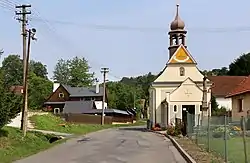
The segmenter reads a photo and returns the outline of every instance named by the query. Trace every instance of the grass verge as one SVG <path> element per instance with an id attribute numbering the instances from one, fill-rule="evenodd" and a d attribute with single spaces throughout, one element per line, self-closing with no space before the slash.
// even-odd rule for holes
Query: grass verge
<path id="1" fill-rule="evenodd" d="M 45 135 L 41 133 L 35 132 L 28 132 L 26 137 L 24 138 L 22 137 L 23 135 L 21 131 L 19 129 L 10 127 L 4 127 L 4 128 L 0 130 L 0 163 L 10 163 L 14 161 L 33 154 L 46 149 L 58 143 L 52 143 L 54 144 L 49 143 L 49 139 L 54 135 L 48 135 L 50 134 Z"/>
<path id="2" fill-rule="evenodd" d="M 224 162 L 222 158 L 220 157 L 218 157 L 211 153 L 207 152 L 202 148 L 201 148 L 194 143 L 194 142 L 189 139 L 185 137 L 180 138 L 178 137 L 174 137 L 174 138 L 183 149 L 198 163 L 219 163 Z"/>
<path id="3" fill-rule="evenodd" d="M 230 137 L 227 141 L 227 148 L 225 148 L 225 142 L 224 138 L 211 138 L 210 141 L 210 147 L 212 152 L 223 158 L 225 158 L 225 150 L 227 150 L 228 161 L 235 163 L 245 162 L 244 147 L 243 142 L 243 138 L 239 136 L 240 137 Z M 202 148 L 207 148 L 208 144 L 207 138 L 200 138 L 199 140 L 198 138 L 198 143 L 204 147 Z M 246 137 L 247 154 L 248 158 L 249 160 L 250 158 L 250 151 L 249 146 L 250 138 L 248 137 Z"/>
<path id="4" fill-rule="evenodd" d="M 67 123 L 60 118 L 55 116 L 51 114 L 48 114 L 44 115 L 35 115 L 29 118 L 34 125 L 36 129 L 52 131 L 60 132 L 64 133 L 81 134 L 85 134 L 91 132 L 98 131 L 98 130 L 110 128 L 115 127 L 130 126 L 145 125 L 145 121 L 138 121 L 137 123 L 131 124 L 125 124 L 109 125 L 105 125 L 85 124 L 79 124 Z M 65 126 L 59 125 L 61 124 L 65 124 Z"/>

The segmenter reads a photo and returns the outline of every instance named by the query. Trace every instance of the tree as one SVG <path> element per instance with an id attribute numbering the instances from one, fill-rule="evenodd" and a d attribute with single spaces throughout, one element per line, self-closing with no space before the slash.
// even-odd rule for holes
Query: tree
<path id="1" fill-rule="evenodd" d="M 94 78 L 94 73 L 89 73 L 90 65 L 89 67 L 87 60 L 85 58 L 81 58 L 75 57 L 73 59 L 69 61 L 70 65 L 70 85 L 77 87 L 77 86 L 81 87 L 82 86 L 91 86 L 93 84 Z"/>
<path id="2" fill-rule="evenodd" d="M 3 73 L 4 81 L 3 81 L 5 85 L 11 86 L 16 85 L 22 85 L 23 81 L 23 65 L 22 60 L 21 60 L 19 55 L 10 55 L 4 59 L 2 63 L 2 69 Z"/>
<path id="3" fill-rule="evenodd" d="M 108 96 L 109 108 L 119 109 L 121 110 L 125 110 L 130 108 L 134 108 L 134 104 L 136 108 L 139 108 L 140 106 L 141 93 L 143 93 L 139 90 L 137 90 L 137 88 L 121 82 L 108 82 L 107 84 Z"/>
<path id="4" fill-rule="evenodd" d="M 139 99 L 143 99 L 145 100 L 144 105 L 141 109 L 141 111 L 145 117 L 147 115 L 146 113 L 146 109 L 149 103 L 149 91 L 148 91 L 151 84 L 156 78 L 157 76 L 152 74 L 150 71 L 149 73 L 141 76 L 128 78 L 126 77 L 122 78 L 121 82 L 125 84 L 129 85 L 136 88 L 136 93 L 137 91 L 138 97 Z"/>
<path id="5" fill-rule="evenodd" d="M 46 100 L 51 93 L 53 89 L 53 82 L 42 77 L 38 76 L 33 72 L 31 72 L 29 76 L 29 108 L 32 109 L 41 109 L 42 106 L 44 101 Z"/>
<path id="6" fill-rule="evenodd" d="M 8 87 L 5 87 L 3 77 L 4 79 L 3 73 L 4 72 L 0 71 L 0 102 L 1 100 L 0 107 L 0 129 L 5 125 L 12 121 L 10 120 L 14 118 L 15 118 L 20 111 L 21 109 L 21 96 L 16 95 L 10 92 L 9 93 Z"/>
<path id="7" fill-rule="evenodd" d="M 60 59 L 56 65 L 55 67 L 53 79 L 57 82 L 75 87 L 80 86 L 78 87 L 85 86 L 91 86 L 94 80 L 94 73 L 90 73 L 89 70 L 90 68 L 86 59 L 85 58 L 81 58 L 75 57 L 73 59 L 67 60 Z"/>
<path id="8" fill-rule="evenodd" d="M 47 69 L 46 65 L 44 65 L 40 62 L 39 61 L 37 62 L 33 60 L 31 60 L 29 64 L 30 68 L 30 71 L 34 73 L 35 73 L 35 75 L 42 78 L 47 79 L 48 72 Z"/>
<path id="9" fill-rule="evenodd" d="M 250 75 L 250 53 L 246 53 L 248 54 L 243 54 L 235 60 L 229 65 L 229 70 L 228 75 L 237 76 L 246 76 Z"/>
<path id="10" fill-rule="evenodd" d="M 206 70 L 200 72 L 204 75 L 211 76 L 221 76 L 228 75 L 228 68 L 227 67 L 223 67 L 219 69 L 213 69 L 210 71 L 208 71 Z"/>

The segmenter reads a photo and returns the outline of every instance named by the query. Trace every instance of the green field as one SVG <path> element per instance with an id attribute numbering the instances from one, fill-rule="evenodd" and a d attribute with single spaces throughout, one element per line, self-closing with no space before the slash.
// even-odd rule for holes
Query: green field
<path id="1" fill-rule="evenodd" d="M 244 148 L 243 141 L 242 137 L 232 137 L 227 140 L 227 152 L 228 160 L 232 163 L 244 163 L 245 161 Z M 224 158 L 226 149 L 225 146 L 225 140 L 222 138 L 211 138 L 210 141 L 210 148 L 213 153 L 222 157 L 223 158 Z M 208 141 L 206 137 L 203 137 L 198 139 L 198 142 L 200 146 L 207 149 L 208 145 Z M 250 139 L 248 136 L 246 139 L 246 145 L 248 149 L 247 150 L 248 160 L 250 160 Z"/>

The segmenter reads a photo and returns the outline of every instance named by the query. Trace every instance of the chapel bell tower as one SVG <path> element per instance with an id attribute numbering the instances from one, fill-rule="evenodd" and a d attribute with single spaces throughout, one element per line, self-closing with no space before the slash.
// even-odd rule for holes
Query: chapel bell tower
<path id="1" fill-rule="evenodd" d="M 173 57 L 172 56 L 181 44 L 183 44 L 185 48 L 187 48 L 186 43 L 186 35 L 187 31 L 183 28 L 185 28 L 185 24 L 184 21 L 182 21 L 179 15 L 179 4 L 177 4 L 176 14 L 175 18 L 172 22 L 170 26 L 170 30 L 168 34 L 169 34 L 170 44 L 168 50 L 169 48 L 169 58 Z"/>

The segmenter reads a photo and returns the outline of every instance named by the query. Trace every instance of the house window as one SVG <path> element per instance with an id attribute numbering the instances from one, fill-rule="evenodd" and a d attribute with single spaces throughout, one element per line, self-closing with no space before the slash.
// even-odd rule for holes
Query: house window
<path id="1" fill-rule="evenodd" d="M 184 67 L 180 67 L 179 71 L 180 69 L 180 76 L 185 76 L 185 71 Z"/>
<path id="2" fill-rule="evenodd" d="M 174 105 L 174 112 L 177 112 L 177 107 L 178 106 Z"/>
<path id="3" fill-rule="evenodd" d="M 64 94 L 63 93 L 59 93 L 59 98 L 63 98 L 64 96 Z"/>
<path id="4" fill-rule="evenodd" d="M 243 99 L 238 99 L 238 110 L 239 112 L 243 112 Z"/>
<path id="5" fill-rule="evenodd" d="M 204 110 L 203 109 L 201 104 L 200 107 L 200 111 Z"/>

